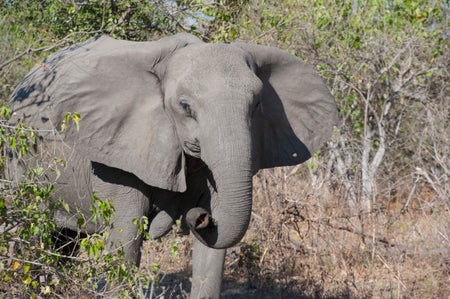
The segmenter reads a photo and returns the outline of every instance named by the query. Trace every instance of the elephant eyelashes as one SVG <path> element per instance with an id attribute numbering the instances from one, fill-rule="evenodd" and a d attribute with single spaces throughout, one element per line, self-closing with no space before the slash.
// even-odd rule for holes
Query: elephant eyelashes
<path id="1" fill-rule="evenodd" d="M 195 114 L 192 110 L 190 105 L 189 104 L 186 100 L 181 100 L 179 103 L 182 108 L 188 116 L 194 118 L 195 120 Z"/>

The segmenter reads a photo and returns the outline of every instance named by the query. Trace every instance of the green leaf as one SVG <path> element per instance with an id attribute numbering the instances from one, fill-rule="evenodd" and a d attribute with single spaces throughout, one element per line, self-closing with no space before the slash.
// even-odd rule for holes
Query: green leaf
<path id="1" fill-rule="evenodd" d="M 40 230 L 38 226 L 32 226 L 32 235 L 34 236 L 38 235 L 38 234 Z"/>
<path id="2" fill-rule="evenodd" d="M 31 267 L 30 264 L 26 263 L 23 265 L 23 273 L 26 274 L 28 273 Z"/>
<path id="3" fill-rule="evenodd" d="M 79 122 L 81 118 L 80 113 L 81 112 L 75 112 L 74 114 L 73 112 L 72 119 L 74 122 L 76 126 L 76 130 L 79 131 Z"/>
<path id="4" fill-rule="evenodd" d="M 24 277 L 22 281 L 24 284 L 29 285 L 32 281 L 31 276 L 28 272 Z"/>

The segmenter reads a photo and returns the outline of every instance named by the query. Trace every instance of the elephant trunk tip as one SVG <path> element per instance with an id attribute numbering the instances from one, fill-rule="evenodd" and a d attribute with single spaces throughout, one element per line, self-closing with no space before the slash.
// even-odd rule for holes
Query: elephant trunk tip
<path id="1" fill-rule="evenodd" d="M 194 230 L 197 230 L 206 228 L 211 225 L 215 225 L 215 222 L 210 213 L 206 210 L 200 207 L 196 207 L 188 211 L 187 215 L 186 216 L 186 221 L 190 228 Z"/>
<path id="2" fill-rule="evenodd" d="M 237 227 L 225 222 L 225 223 L 217 219 L 213 218 L 211 214 L 205 209 L 200 207 L 190 209 L 186 215 L 186 221 L 191 231 L 198 240 L 209 247 L 219 249 L 228 248 L 237 244 L 242 238 L 245 233 L 245 228 L 244 230 L 238 225 Z"/>

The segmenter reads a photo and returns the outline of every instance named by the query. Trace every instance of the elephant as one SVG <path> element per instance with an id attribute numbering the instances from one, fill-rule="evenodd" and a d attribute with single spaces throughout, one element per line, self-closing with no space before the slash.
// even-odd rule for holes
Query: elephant
<path id="1" fill-rule="evenodd" d="M 139 266 L 142 238 L 133 220 L 145 216 L 149 218 L 151 238 L 159 238 L 167 233 L 178 218 L 182 220 L 181 231 L 194 234 L 191 298 L 220 298 L 221 287 L 226 249 L 237 244 L 243 237 L 249 225 L 252 207 L 252 178 L 259 169 L 300 164 L 309 159 L 330 136 L 338 118 L 335 100 L 324 82 L 311 65 L 278 48 L 242 42 L 220 43 L 207 43 L 188 33 L 182 33 L 156 40 L 141 42 L 118 40 L 104 34 L 58 51 L 33 68 L 13 92 L 10 101 L 13 113 L 10 122 L 15 125 L 20 121 L 35 128 L 39 141 L 27 163 L 39 163 L 57 156 L 65 161 L 56 175 L 49 173 L 47 178 L 56 180 L 54 197 L 62 197 L 70 209 L 57 211 L 55 217 L 59 226 L 73 230 L 80 229 L 72 211 L 82 212 L 89 219 L 93 194 L 113 202 L 115 212 L 108 242 L 109 248 L 122 248 L 127 262 Z M 66 114 L 79 112 L 79 127 L 65 125 Z M 101 223 L 89 223 L 83 227 L 86 234 L 101 230 Z M 11 171 L 19 181 L 20 166 L 15 165 Z"/>

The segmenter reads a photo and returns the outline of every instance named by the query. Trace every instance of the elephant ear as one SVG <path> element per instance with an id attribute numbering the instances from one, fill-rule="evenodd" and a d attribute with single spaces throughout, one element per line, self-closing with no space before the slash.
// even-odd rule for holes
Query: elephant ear
<path id="1" fill-rule="evenodd" d="M 56 136 L 47 138 L 59 139 L 79 153 L 91 160 L 132 173 L 149 185 L 173 191 L 184 191 L 186 187 L 184 169 L 184 159 L 174 126 L 164 111 L 160 82 L 154 74 L 154 68 L 166 62 L 175 50 L 201 41 L 190 35 L 185 34 L 150 42 L 140 42 L 120 41 L 104 36 L 91 39 L 82 44 L 69 47 L 54 54 L 32 70 L 19 85 L 13 94 L 11 100 L 14 112 L 13 121 L 19 120 L 38 129 L 55 129 L 61 133 Z M 61 126 L 68 112 L 80 112 L 79 131 L 73 124 L 63 131 Z"/>
<path id="2" fill-rule="evenodd" d="M 263 90 L 259 107 L 254 113 L 254 143 L 257 149 L 256 154 L 256 169 L 280 166 L 294 165 L 304 162 L 314 154 L 331 135 L 333 127 L 337 121 L 337 110 L 335 101 L 324 82 L 311 66 L 288 53 L 276 48 L 252 44 L 239 43 L 235 44 L 249 53 L 256 64 L 256 72 L 263 84 Z"/>

